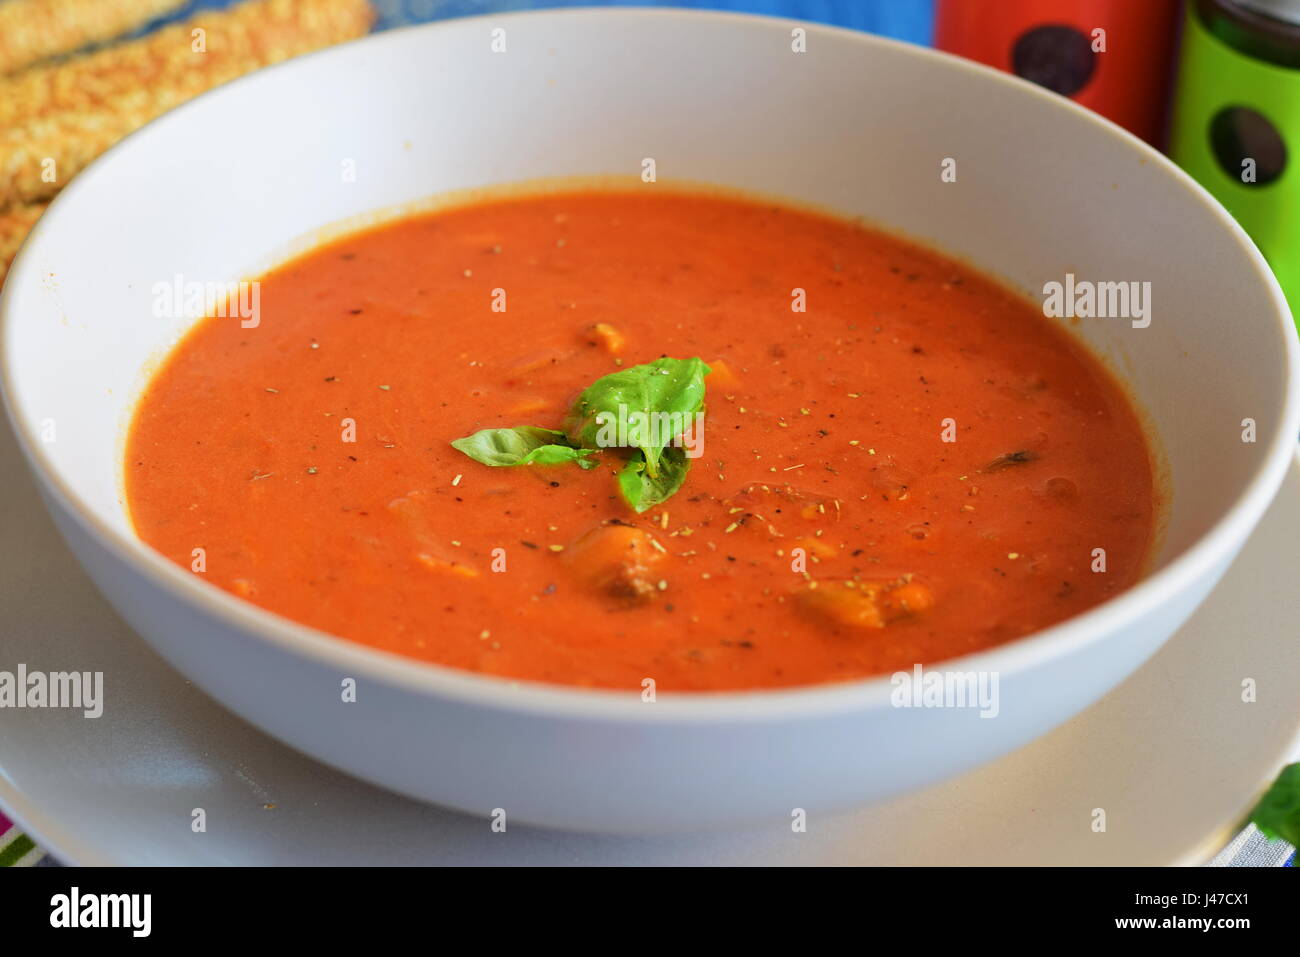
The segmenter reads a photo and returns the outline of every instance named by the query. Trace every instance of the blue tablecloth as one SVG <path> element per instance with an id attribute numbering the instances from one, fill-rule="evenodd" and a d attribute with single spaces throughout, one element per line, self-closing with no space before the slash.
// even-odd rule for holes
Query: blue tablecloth
<path id="1" fill-rule="evenodd" d="M 932 38 L 934 0 L 682 0 L 663 4 L 652 0 L 619 0 L 603 3 L 598 0 L 371 0 L 381 15 L 376 30 L 446 18 L 514 10 L 607 5 L 620 6 L 669 6 L 731 10 L 792 17 L 818 22 L 859 29 L 921 44 L 929 44 Z M 197 8 L 221 8 L 229 6 L 235 0 L 195 0 L 182 16 Z"/>

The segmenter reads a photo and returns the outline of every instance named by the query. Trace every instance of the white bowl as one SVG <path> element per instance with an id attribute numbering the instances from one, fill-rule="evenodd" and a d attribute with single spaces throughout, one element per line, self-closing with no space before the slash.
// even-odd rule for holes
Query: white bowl
<path id="1" fill-rule="evenodd" d="M 268 70 L 204 96 L 134 135 L 78 177 L 43 217 L 11 272 L 1 303 L 5 403 L 58 526 L 100 588 L 153 647 L 217 700 L 278 738 L 330 764 L 401 792 L 483 815 L 503 808 L 508 820 L 603 832 L 727 827 L 881 799 L 956 773 L 1016 748 L 1077 713 L 1125 678 L 1179 626 L 1219 579 L 1278 488 L 1300 432 L 1295 332 L 1282 294 L 1257 250 L 1218 204 L 1166 160 L 1108 122 L 1032 85 L 941 54 L 838 29 L 739 15 L 621 10 L 552 12 L 460 20 L 377 36 Z M 780 692 L 641 697 L 503 681 L 401 659 L 303 628 L 234 598 L 165 560 L 132 536 L 121 492 L 122 433 L 151 366 L 189 323 L 152 316 L 153 285 L 173 278 L 236 281 L 330 224 L 451 190 L 544 177 L 639 173 L 643 157 L 654 157 L 661 185 L 684 179 L 727 184 L 866 217 L 953 252 L 1031 292 L 1071 271 L 1082 279 L 1151 281 L 1154 319 L 1144 330 L 1122 320 L 1085 320 L 1075 330 L 1131 384 L 1166 456 L 1173 504 L 1151 576 L 1113 600 L 1040 634 L 944 666 L 999 674 L 1000 715 L 986 720 L 970 709 L 891 707 L 888 678 Z M 341 702 L 342 678 L 359 680 L 357 703 Z M 940 163 L 956 158 L 958 182 L 941 182 Z M 1245 418 L 1257 422 L 1258 442 L 1241 441 Z M 806 30 L 806 53 L 791 51 L 794 29 Z M 505 30 L 506 53 L 493 52 L 494 29 Z"/>

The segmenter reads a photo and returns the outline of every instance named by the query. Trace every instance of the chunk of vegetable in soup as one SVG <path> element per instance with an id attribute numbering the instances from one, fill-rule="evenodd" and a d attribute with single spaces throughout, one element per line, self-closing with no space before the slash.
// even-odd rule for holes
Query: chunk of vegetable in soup
<path id="1" fill-rule="evenodd" d="M 655 191 L 589 191 L 500 199 L 421 215 L 352 235 L 292 261 L 261 279 L 258 324 L 214 316 L 197 325 L 158 372 L 137 409 L 126 458 L 128 504 L 139 535 L 170 559 L 248 601 L 326 632 L 401 655 L 497 676 L 640 692 L 647 677 L 662 691 L 755 689 L 864 678 L 995 646 L 1085 611 L 1136 581 L 1152 541 L 1157 502 L 1147 441 L 1127 397 L 1101 366 L 1028 302 L 941 255 L 843 221 L 762 202 Z M 696 375 L 705 385 L 696 447 L 597 441 L 590 409 L 631 394 L 646 406 L 700 407 Z M 605 376 L 643 366 L 680 384 Z"/>

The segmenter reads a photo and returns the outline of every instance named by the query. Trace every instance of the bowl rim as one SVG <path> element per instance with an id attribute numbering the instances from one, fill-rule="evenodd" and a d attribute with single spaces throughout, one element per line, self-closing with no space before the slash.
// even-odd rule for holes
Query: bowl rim
<path id="1" fill-rule="evenodd" d="M 410 42 L 412 33 L 470 28 L 492 22 L 537 18 L 636 22 L 650 18 L 738 26 L 799 27 L 832 41 L 890 50 L 1018 96 L 1037 97 L 1095 127 L 1172 178 L 1234 237 L 1272 298 L 1286 356 L 1282 413 L 1261 464 L 1215 524 L 1168 564 L 1086 612 L 1000 646 L 922 665 L 932 671 L 990 671 L 1007 677 L 1104 639 L 1208 574 L 1242 544 L 1276 494 L 1293 457 L 1300 428 L 1300 345 L 1286 298 L 1263 257 L 1245 231 L 1207 190 L 1161 153 L 1121 127 L 1078 104 L 1010 74 L 936 50 L 851 29 L 758 14 L 667 8 L 573 8 L 478 15 L 383 31 L 258 70 L 193 99 L 127 136 L 72 180 L 53 201 L 13 263 L 0 296 L 0 394 L 20 448 L 48 497 L 112 558 L 191 611 L 312 664 L 375 681 L 406 692 L 517 713 L 567 718 L 586 717 L 621 723 L 678 722 L 732 723 L 818 717 L 888 705 L 893 686 L 889 675 L 771 690 L 657 693 L 656 707 L 646 708 L 638 688 L 621 691 L 500 678 L 418 660 L 364 646 L 296 622 L 242 600 L 180 568 L 131 533 L 116 529 L 75 493 L 34 435 L 29 416 L 21 415 L 12 372 L 17 289 L 40 281 L 30 249 L 38 237 L 65 215 L 82 193 L 98 188 L 107 159 L 131 148 L 162 124 L 182 122 L 216 98 L 260 80 L 265 72 L 297 70 L 319 58 L 346 58 L 362 47 L 373 54 L 385 45 Z"/>

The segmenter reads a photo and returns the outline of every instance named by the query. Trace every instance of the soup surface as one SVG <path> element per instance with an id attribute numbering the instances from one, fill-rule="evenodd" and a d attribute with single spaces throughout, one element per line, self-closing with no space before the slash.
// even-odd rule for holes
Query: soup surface
<path id="1" fill-rule="evenodd" d="M 1009 641 L 1086 610 L 1136 581 L 1152 541 L 1157 502 L 1147 442 L 1126 396 L 1100 365 L 1033 306 L 960 263 L 851 223 L 756 201 L 655 189 L 642 192 L 586 191 L 498 199 L 388 223 L 320 248 L 262 277 L 257 326 L 210 316 L 183 340 L 151 383 L 136 412 L 125 459 L 128 505 L 139 536 L 168 557 L 224 589 L 293 620 L 397 654 L 510 678 L 640 691 L 647 677 L 662 691 L 750 689 L 846 680 L 928 664 Z M 667 356 L 708 362 L 702 448 L 677 494 L 639 514 L 621 496 L 615 478 L 626 453 L 600 451 L 591 470 L 571 464 L 488 467 L 449 444 L 480 429 L 530 425 L 559 429 L 576 395 L 602 376 Z"/>

